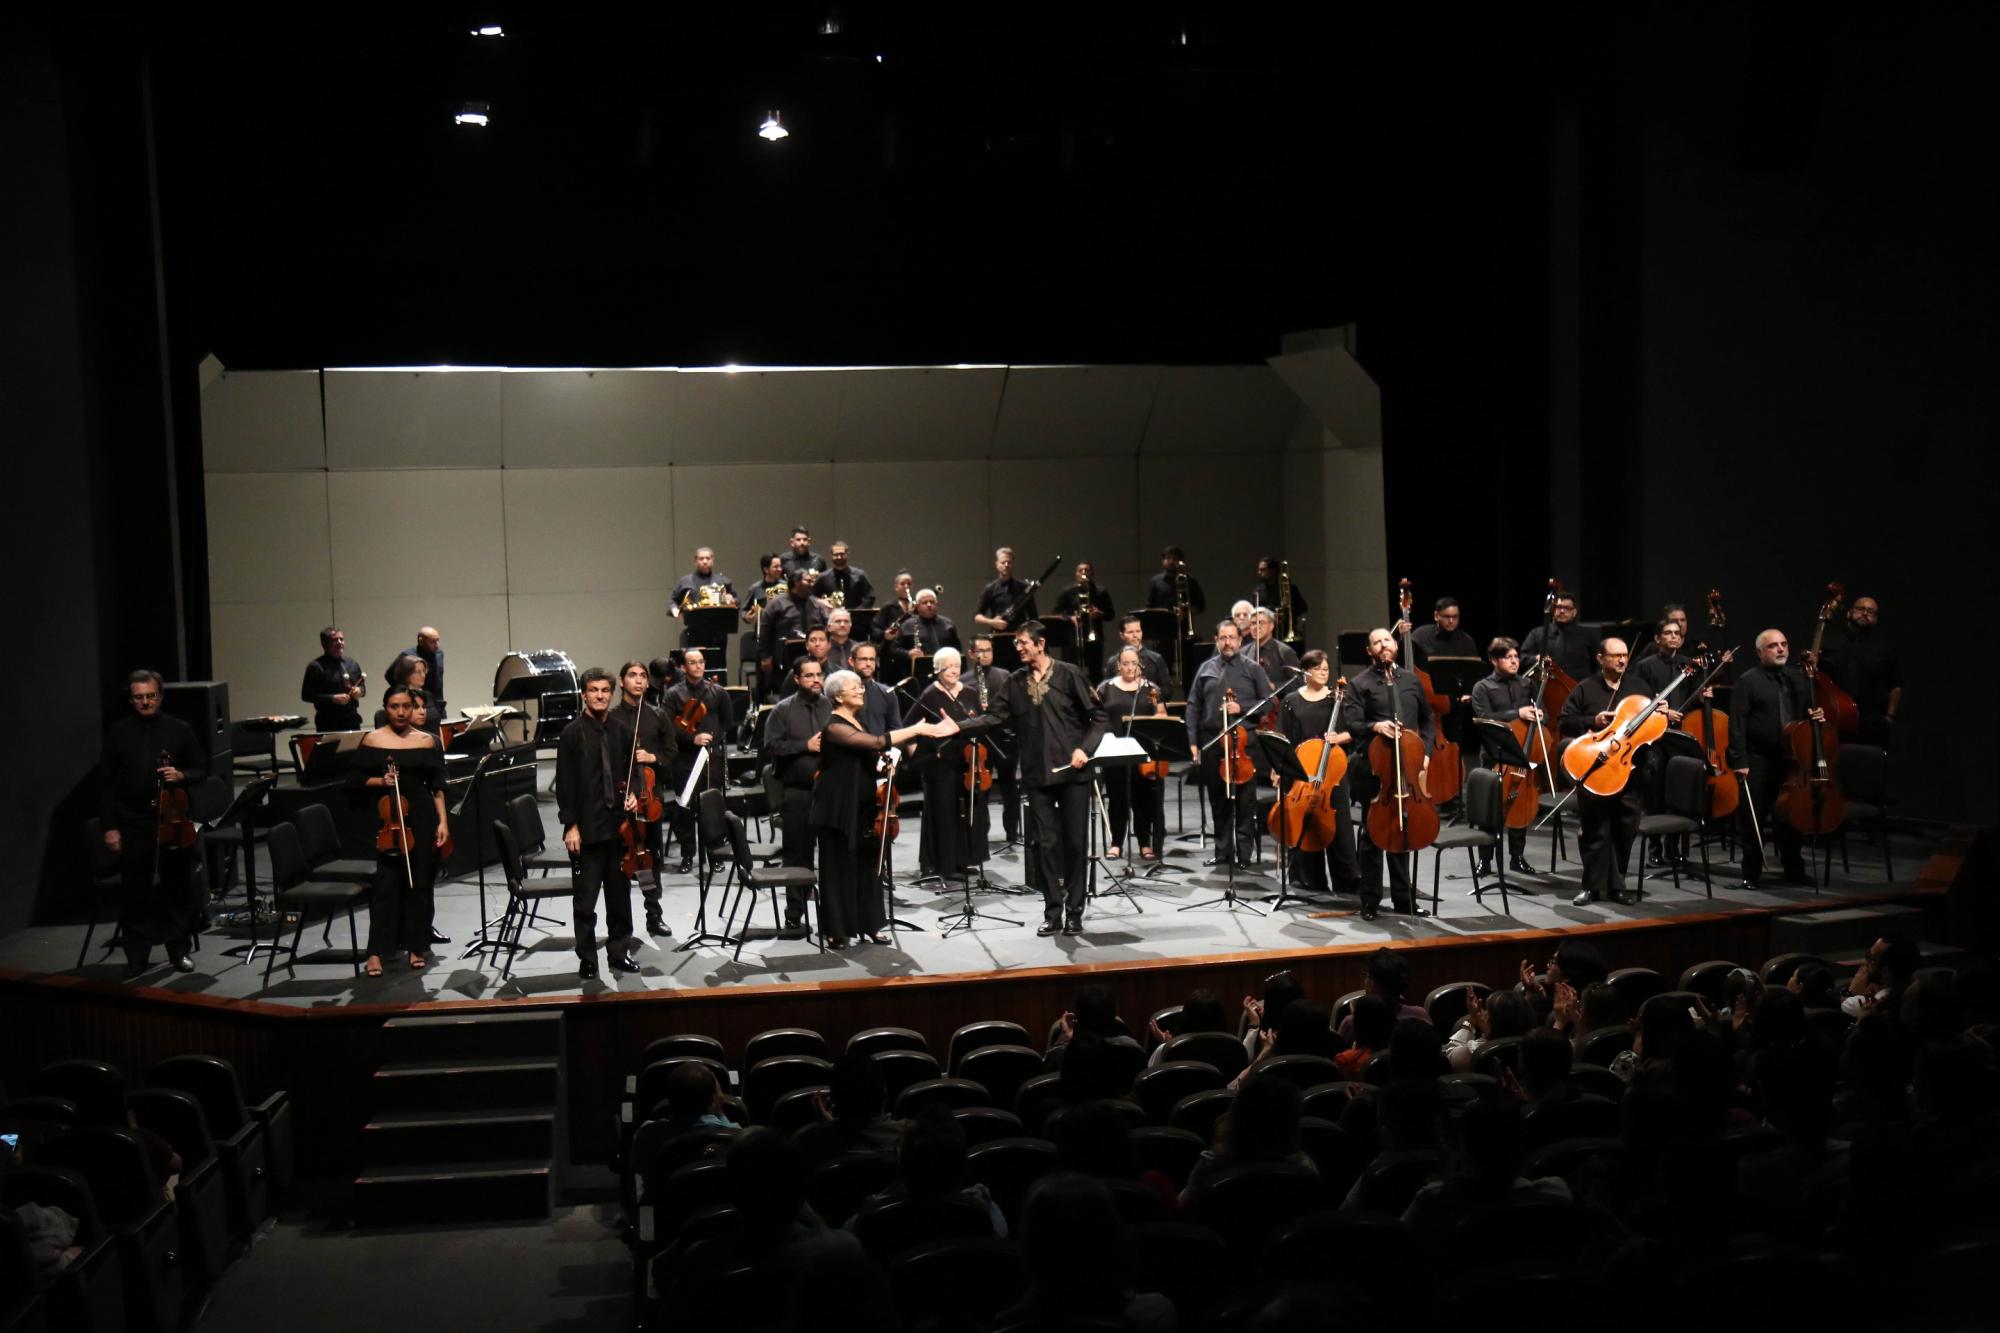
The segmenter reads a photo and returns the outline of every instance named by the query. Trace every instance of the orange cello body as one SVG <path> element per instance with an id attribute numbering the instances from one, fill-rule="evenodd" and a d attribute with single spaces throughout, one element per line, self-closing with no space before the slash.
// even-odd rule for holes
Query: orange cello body
<path id="1" fill-rule="evenodd" d="M 1539 813 L 1539 789 L 1535 771 L 1517 766 L 1502 764 L 1499 769 L 1502 779 L 1503 806 L 1506 826 L 1511 829 L 1526 829 L 1534 823 Z M 1533 759 L 1540 744 L 1539 732 L 1546 732 L 1546 724 L 1526 721 L 1516 718 L 1508 726 L 1523 751 Z"/>
<path id="2" fill-rule="evenodd" d="M 1604 727 L 1574 739 L 1565 748 L 1560 762 L 1573 782 L 1582 782 L 1588 791 L 1600 796 L 1616 796 L 1629 784 L 1638 752 L 1665 733 L 1670 723 L 1664 708 L 1652 707 L 1653 700 L 1641 695 L 1629 695 L 1616 704 L 1611 722 Z"/>
<path id="3" fill-rule="evenodd" d="M 1349 761 L 1346 752 L 1323 736 L 1300 742 L 1295 751 L 1299 764 L 1313 775 L 1308 783 L 1295 783 L 1285 794 L 1285 800 L 1274 804 L 1266 821 L 1274 837 L 1286 846 L 1305 853 L 1323 852 L 1337 838 L 1337 811 L 1338 787 L 1344 781 Z M 1338 730 L 1346 685 L 1343 678 L 1335 688 L 1329 735 Z"/>
<path id="4" fill-rule="evenodd" d="M 1425 750 L 1421 732 L 1408 724 L 1395 741 L 1377 734 L 1369 746 L 1370 765 L 1379 789 L 1366 814 L 1370 841 L 1384 853 L 1416 852 L 1434 843 L 1441 829 L 1436 807 L 1418 780 L 1423 769 Z"/>
<path id="5" fill-rule="evenodd" d="M 1152 780 L 1165 780 L 1169 774 L 1169 761 L 1163 758 L 1153 758 L 1143 761 L 1138 768 L 1138 774 L 1141 779 Z M 1149 697 L 1151 712 L 1149 716 L 1157 717 L 1162 715 L 1159 689 L 1148 684 L 1146 691 Z"/>
<path id="6" fill-rule="evenodd" d="M 1708 780 L 1710 799 L 1709 818 L 1722 819 L 1733 815 L 1740 802 L 1740 785 L 1727 764 L 1729 718 L 1727 713 L 1715 711 L 1710 700 L 1703 699 L 1700 708 L 1684 717 L 1682 729 L 1701 746 L 1704 758 L 1711 770 Z"/>
<path id="7" fill-rule="evenodd" d="M 1813 687 L 1814 705 L 1823 711 L 1831 727 L 1839 736 L 1854 737 L 1859 733 L 1859 708 L 1851 696 L 1819 668 L 1825 629 L 1844 600 L 1845 588 L 1838 582 L 1827 585 L 1827 599 L 1821 609 L 1810 649 L 1802 662 Z"/>
<path id="8" fill-rule="evenodd" d="M 893 841 L 900 833 L 900 823 L 897 811 L 899 800 L 895 785 L 895 771 L 891 770 L 886 776 L 878 779 L 876 783 L 874 809 L 869 836 L 871 840 L 880 841 L 885 839 Z"/>
<path id="9" fill-rule="evenodd" d="M 190 799 L 184 787 L 168 787 L 162 784 L 157 794 L 156 845 L 163 848 L 192 848 L 198 839 L 198 832 L 190 814 Z"/>

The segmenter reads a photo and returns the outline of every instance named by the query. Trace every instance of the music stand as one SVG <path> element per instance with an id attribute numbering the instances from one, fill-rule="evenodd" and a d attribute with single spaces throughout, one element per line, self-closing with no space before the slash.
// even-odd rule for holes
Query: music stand
<path id="1" fill-rule="evenodd" d="M 1174 684 L 1184 687 L 1186 674 L 1183 668 L 1182 637 L 1178 616 L 1172 608 L 1149 607 L 1139 611 L 1143 641 L 1155 646 L 1155 651 L 1164 653 L 1171 649 L 1171 664 L 1175 678 Z"/>
<path id="2" fill-rule="evenodd" d="M 723 652 L 726 658 L 728 640 L 735 633 L 740 611 L 734 607 L 687 608 L 682 614 L 682 648 L 699 648 L 706 652 Z M 708 664 L 715 669 L 726 668 L 726 659 Z"/>
<path id="3" fill-rule="evenodd" d="M 1130 736 L 1146 748 L 1148 759 L 1170 762 L 1185 750 L 1187 733 L 1184 718 L 1180 716 L 1158 717 L 1140 716 L 1130 719 Z M 1153 796 L 1154 805 L 1155 853 L 1154 862 L 1139 874 L 1142 879 L 1172 873 L 1174 869 L 1166 860 L 1164 809 L 1166 783 L 1172 779 L 1171 769 L 1168 776 L 1159 780 Z"/>
<path id="4" fill-rule="evenodd" d="M 246 961 L 252 960 L 259 945 L 257 925 L 256 888 L 254 869 L 254 853 L 255 839 L 251 820 L 276 784 L 277 774 L 273 773 L 253 780 L 237 793 L 228 808 L 208 824 L 211 835 L 233 822 L 236 826 L 236 838 L 240 840 L 244 854 L 246 913 L 250 924 L 251 942 L 244 954 Z M 229 841 L 226 831 L 222 840 Z M 228 951 L 233 957 L 237 951 Z"/>
<path id="5" fill-rule="evenodd" d="M 1105 894 L 1122 894 L 1131 903 L 1135 912 L 1144 911 L 1128 887 L 1133 873 L 1111 866 L 1103 857 L 1109 846 L 1108 820 L 1099 774 L 1119 770 L 1130 771 L 1151 757 L 1145 746 L 1137 739 L 1106 733 L 1085 768 L 1089 774 L 1096 819 L 1089 821 L 1087 836 L 1089 846 L 1087 899 L 1098 898 L 1098 871 L 1100 864 L 1111 879 L 1111 886 Z M 1107 840 L 1101 845 L 1097 839 L 1101 830 Z"/>
<path id="6" fill-rule="evenodd" d="M 1276 780 L 1278 808 L 1282 809 L 1289 791 L 1298 783 L 1310 783 L 1311 778 L 1297 758 L 1295 745 L 1281 734 L 1267 731 L 1253 732 L 1253 739 Z M 1271 902 L 1272 909 L 1286 907 L 1295 898 L 1290 892 L 1288 847 L 1281 838 L 1273 836 L 1278 849 L 1280 892 Z"/>
<path id="7" fill-rule="evenodd" d="M 1220 896 L 1187 904 L 1177 910 L 1184 911 L 1220 905 L 1226 911 L 1248 911 L 1260 916 L 1265 914 L 1263 910 L 1238 897 L 1235 889 L 1234 874 L 1241 851 L 1237 848 L 1226 861 L 1224 891 Z M 1261 712 L 1275 703 L 1279 696 L 1274 694 L 1256 706 L 1245 711 L 1223 726 L 1216 736 L 1199 748 L 1204 755 L 1215 747 L 1227 745 L 1231 733 L 1246 726 Z M 1244 799 L 1241 788 L 1247 786 L 1251 788 L 1251 798 L 1254 802 L 1255 779 L 1248 783 L 1238 784 L 1235 793 L 1230 799 L 1228 817 L 1231 821 L 1232 847 L 1236 841 L 1236 825 L 1239 811 L 1236 803 Z M 1216 845 L 1219 852 L 1221 846 L 1221 828 L 1216 829 Z"/>
<path id="8" fill-rule="evenodd" d="M 500 919 L 486 919 L 487 903 L 481 840 L 486 836 L 488 826 L 484 816 L 482 779 L 490 762 L 508 749 L 504 732 L 499 724 L 508 716 L 519 716 L 510 711 L 488 718 L 458 734 L 445 753 L 463 757 L 478 754 L 478 760 L 468 782 L 467 792 L 459 801 L 459 813 L 469 798 L 474 805 L 474 831 L 472 849 L 476 870 L 480 925 L 469 938 L 459 957 L 466 958 L 503 947 L 487 932 L 500 926 Z"/>

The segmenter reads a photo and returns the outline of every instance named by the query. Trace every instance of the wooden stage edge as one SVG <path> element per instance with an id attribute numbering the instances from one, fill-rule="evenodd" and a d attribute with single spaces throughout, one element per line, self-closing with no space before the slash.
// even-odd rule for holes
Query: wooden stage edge
<path id="1" fill-rule="evenodd" d="M 43 1063 L 82 1054 L 112 1061 L 134 1074 L 169 1055 L 198 1050 L 231 1058 L 252 1094 L 283 1087 L 294 1093 L 306 1169 L 335 1178 L 349 1173 L 383 1021 L 400 1015 L 465 1016 L 530 1008 L 565 1012 L 572 1149 L 577 1160 L 602 1160 L 612 1144 L 611 1116 L 624 1075 L 651 1039 L 674 1032 L 702 1032 L 719 1038 L 732 1054 L 754 1033 L 777 1026 L 815 1027 L 837 1049 L 853 1032 L 884 1024 L 915 1028 L 941 1053 L 954 1028 L 986 1017 L 1013 1019 L 1037 1035 L 1070 1004 L 1077 986 L 1098 981 L 1112 987 L 1129 1024 L 1206 986 L 1233 1008 L 1238 996 L 1258 993 L 1268 974 L 1291 968 L 1313 996 L 1327 1000 L 1359 986 L 1364 960 L 1386 941 L 1373 940 L 1303 949 L 1265 950 L 977 972 L 679 990 L 302 1007 L 113 985 L 69 975 L 0 970 L 10 1038 L 0 1056 L 0 1082 L 20 1088 Z M 1899 890 L 1578 926 L 1388 942 L 1411 963 L 1413 995 L 1452 980 L 1510 978 L 1523 958 L 1540 963 L 1560 938 L 1594 939 L 1613 966 L 1650 966 L 1673 971 L 1698 958 L 1731 958 L 1754 965 L 1769 956 L 1772 922 L 1802 912 L 1892 903 L 1922 906 L 1929 938 L 1970 943 L 1989 909 L 1966 871 L 1983 828 L 1956 825 L 1948 830 L 1913 886 Z"/>

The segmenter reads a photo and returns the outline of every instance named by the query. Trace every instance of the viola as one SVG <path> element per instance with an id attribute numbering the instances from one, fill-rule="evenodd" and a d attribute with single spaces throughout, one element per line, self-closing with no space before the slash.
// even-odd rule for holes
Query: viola
<path id="1" fill-rule="evenodd" d="M 1225 783 L 1231 787 L 1246 785 L 1254 781 L 1255 773 L 1254 764 L 1249 754 L 1247 729 L 1239 726 L 1231 730 L 1218 761 L 1218 770 Z M 1235 702 L 1234 688 L 1224 687 L 1224 705 L 1220 715 L 1223 725 L 1228 726 L 1231 716 L 1229 705 Z"/>
<path id="2" fill-rule="evenodd" d="M 1405 667 L 1418 682 L 1438 723 L 1438 740 L 1432 754 L 1431 776 L 1428 780 L 1430 800 L 1446 803 L 1457 795 L 1462 784 L 1459 746 L 1445 737 L 1443 727 L 1445 717 L 1453 710 L 1453 701 L 1437 690 L 1429 674 L 1414 665 L 1413 631 L 1404 635 L 1403 653 Z M 1408 624 L 1413 602 L 1409 579 L 1399 579 L 1398 606 L 1401 620 Z"/>
<path id="3" fill-rule="evenodd" d="M 678 730 L 689 738 L 699 734 L 701 723 L 705 720 L 708 711 L 705 703 L 699 698 L 690 698 L 675 715 L 674 722 Z"/>
<path id="4" fill-rule="evenodd" d="M 158 782 L 156 793 L 156 848 L 190 848 L 197 842 L 198 833 L 190 814 L 190 798 L 185 786 L 169 787 L 162 777 Z M 174 766 L 170 755 L 161 752 L 159 768 Z"/>
<path id="5" fill-rule="evenodd" d="M 1844 585 L 1835 582 L 1827 584 L 1827 598 L 1822 607 L 1815 628 L 1811 647 L 1805 656 L 1803 665 L 1813 684 L 1815 705 L 1821 709 L 1839 735 L 1852 738 L 1859 733 L 1859 708 L 1851 696 L 1828 675 L 1819 669 L 1824 631 L 1844 600 Z"/>
<path id="6" fill-rule="evenodd" d="M 1714 709 L 1712 700 L 1705 690 L 1698 699 L 1698 707 L 1686 713 L 1681 728 L 1700 745 L 1709 773 L 1707 781 L 1710 799 L 1709 818 L 1722 819 L 1732 815 L 1741 801 L 1740 786 L 1727 761 L 1729 714 Z M 1718 629 L 1727 627 L 1720 590 L 1711 589 L 1708 595 L 1709 626 Z"/>
<path id="7" fill-rule="evenodd" d="M 1415 852 L 1432 844 L 1441 830 L 1437 809 L 1420 778 L 1424 770 L 1425 748 L 1421 730 L 1401 723 L 1393 678 L 1389 679 L 1392 719 L 1402 728 L 1395 739 L 1377 733 L 1369 744 L 1369 762 L 1378 790 L 1366 813 L 1370 839 L 1377 848 L 1388 853 Z"/>
<path id="8" fill-rule="evenodd" d="M 1347 683 L 1344 677 L 1336 681 L 1333 710 L 1325 736 L 1305 740 L 1295 748 L 1300 765 L 1313 773 L 1309 782 L 1292 786 L 1281 803 L 1275 803 L 1267 819 L 1273 836 L 1291 848 L 1308 853 L 1323 852 L 1337 837 L 1337 791 L 1346 774 L 1349 760 L 1344 750 L 1332 743 L 1331 737 L 1338 733 Z"/>
<path id="9" fill-rule="evenodd" d="M 622 846 L 621 867 L 629 878 L 639 871 L 653 869 L 656 861 L 650 847 L 647 825 L 659 822 L 664 814 L 664 804 L 657 791 L 655 772 L 649 766 L 635 766 L 627 790 L 636 800 L 638 809 L 625 813 L 619 825 L 619 835 Z"/>
<path id="10" fill-rule="evenodd" d="M 993 784 L 990 751 L 982 741 L 974 740 L 964 744 L 962 754 L 965 767 L 963 782 L 966 791 L 976 794 L 989 791 Z"/>
<path id="11" fill-rule="evenodd" d="M 410 808 L 408 799 L 400 796 L 399 780 L 390 793 L 384 795 L 378 800 L 377 809 L 379 823 L 376 840 L 377 852 L 398 852 L 407 858 L 411 850 L 411 835 L 408 823 Z"/>
<path id="12" fill-rule="evenodd" d="M 1666 732 L 1669 725 L 1667 700 L 1679 684 L 1702 668 L 1703 663 L 1696 659 L 1683 668 L 1681 677 L 1650 699 L 1635 694 L 1618 701 L 1606 726 L 1574 739 L 1564 749 L 1561 762 L 1570 777 L 1598 796 L 1615 796 L 1623 790 L 1631 778 L 1638 753 Z M 1698 695 L 1734 657 L 1733 648 L 1724 653 L 1695 688 Z"/>
<path id="13" fill-rule="evenodd" d="M 1776 799 L 1778 815 L 1805 837 L 1819 837 L 1837 830 L 1846 818 L 1844 797 L 1837 778 L 1838 725 L 1835 711 L 1821 701 L 1820 686 L 1824 678 L 1817 668 L 1818 649 L 1825 624 L 1830 621 L 1845 591 L 1839 585 L 1831 584 L 1815 632 L 1813 650 L 1806 656 L 1805 671 L 1814 688 L 1814 706 L 1823 712 L 1826 722 L 1805 719 L 1785 724 L 1783 732 L 1793 762 Z"/>
<path id="14" fill-rule="evenodd" d="M 1170 773 L 1169 761 L 1162 757 L 1156 757 L 1143 761 L 1138 768 L 1138 776 L 1145 780 L 1164 780 Z M 1143 691 L 1148 695 L 1152 716 L 1164 716 L 1160 700 L 1160 692 L 1156 686 L 1147 683 Z M 1134 708 L 1136 712 L 1138 692 L 1134 692 Z M 1128 717 L 1127 735 L 1130 735 L 1130 718 Z"/>
<path id="15" fill-rule="evenodd" d="M 896 790 L 896 765 L 891 765 L 886 774 L 878 779 L 875 784 L 874 807 L 869 836 L 874 841 L 893 840 L 899 836 L 900 824 L 897 809 L 900 800 Z"/>

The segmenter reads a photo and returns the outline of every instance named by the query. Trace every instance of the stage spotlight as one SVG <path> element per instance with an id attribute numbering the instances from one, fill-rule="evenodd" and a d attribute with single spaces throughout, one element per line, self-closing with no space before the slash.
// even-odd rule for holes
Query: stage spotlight
<path id="1" fill-rule="evenodd" d="M 759 136 L 768 141 L 774 142 L 788 137 L 789 131 L 784 128 L 780 122 L 779 110 L 773 109 L 768 114 L 758 131 Z"/>
<path id="2" fill-rule="evenodd" d="M 505 35 L 503 27 L 498 24 L 487 24 L 471 30 L 471 35 L 476 37 L 493 38 L 501 37 Z"/>
<path id="3" fill-rule="evenodd" d="M 454 116 L 454 123 L 461 126 L 487 127 L 490 122 L 490 105 L 482 101 L 467 101 Z"/>

